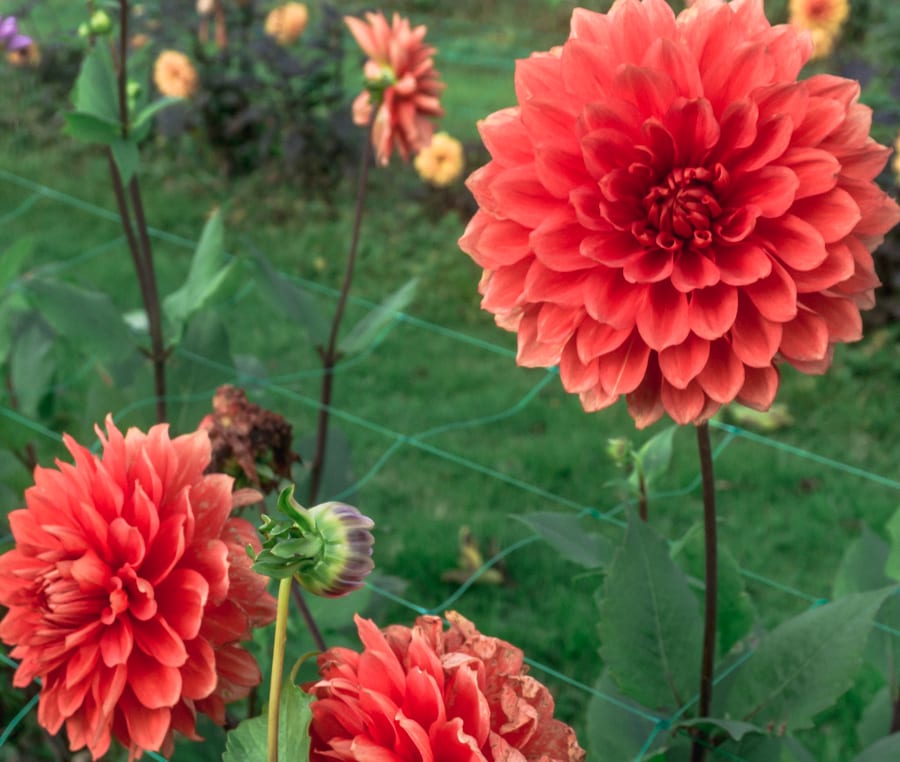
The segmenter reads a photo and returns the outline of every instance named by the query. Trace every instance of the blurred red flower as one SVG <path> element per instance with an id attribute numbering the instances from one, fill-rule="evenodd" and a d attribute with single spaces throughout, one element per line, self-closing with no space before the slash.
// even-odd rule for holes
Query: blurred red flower
<path id="1" fill-rule="evenodd" d="M 390 26 L 383 13 L 369 13 L 365 14 L 366 22 L 350 16 L 344 17 L 348 28 L 368 59 L 363 70 L 369 86 L 353 102 L 353 119 L 357 125 L 367 125 L 371 117 L 372 102 L 371 89 L 381 92 L 373 127 L 372 141 L 378 163 L 386 165 L 395 146 L 404 161 L 430 143 L 434 128 L 431 120 L 444 115 L 438 99 L 444 88 L 432 59 L 435 49 L 424 44 L 426 26 L 411 28 L 408 20 L 394 13 Z"/>
<path id="2" fill-rule="evenodd" d="M 42 680 L 38 720 L 53 735 L 65 724 L 72 750 L 87 747 L 95 760 L 106 752 L 114 735 L 135 757 L 145 750 L 172 751 L 173 729 L 199 741 L 194 722 L 198 711 L 223 724 L 225 703 L 245 696 L 262 678 L 254 658 L 239 645 L 255 628 L 274 619 L 274 601 L 266 591 L 267 579 L 254 573 L 245 546 L 261 547 L 254 527 L 243 519 L 229 517 L 233 503 L 247 498 L 248 491 L 232 494 L 232 478 L 221 474 L 202 474 L 210 458 L 210 443 L 205 431 L 170 439 L 167 425 L 154 426 L 147 434 L 131 428 L 124 437 L 108 417 L 101 458 L 66 436 L 64 441 L 75 462 L 35 470 L 35 485 L 25 492 L 27 507 L 8 516 L 17 547 L 0 556 L 0 604 L 9 608 L 0 625 L 0 639 L 14 647 L 10 656 L 21 660 L 13 684 L 25 688 L 35 677 Z"/>
<path id="3" fill-rule="evenodd" d="M 900 218 L 897 205 L 873 183 L 890 152 L 870 139 L 871 110 L 858 103 L 858 83 L 826 74 L 796 81 L 811 52 L 810 38 L 788 26 L 770 26 L 760 0 L 699 0 L 677 17 L 663 0 L 618 0 L 607 15 L 578 9 L 573 14 L 570 37 L 562 47 L 518 62 L 515 80 L 518 105 L 490 115 L 479 128 L 493 159 L 468 179 L 480 207 L 459 244 L 485 270 L 480 286 L 484 306 L 504 329 L 518 332 L 518 364 L 534 368 L 558 365 L 564 388 L 579 395 L 585 411 L 604 409 L 623 395 L 639 428 L 668 413 L 677 423 L 702 422 L 732 399 L 765 410 L 776 396 L 782 359 L 806 373 L 822 373 L 830 363 L 834 344 L 861 338 L 860 308 L 872 307 L 876 278 L 871 252 Z"/>
<path id="4" fill-rule="evenodd" d="M 521 650 L 497 638 L 481 635 L 471 622 L 454 612 L 447 612 L 450 628 L 444 632 L 441 617 L 420 616 L 413 627 L 391 626 L 381 632 L 372 621 L 354 617 L 364 649 L 361 653 L 336 646 L 318 657 L 321 680 L 304 687 L 318 699 L 312 703 L 310 762 L 333 760 L 389 759 L 401 762 L 579 762 L 586 757 L 570 727 L 553 718 L 554 701 L 546 687 L 527 674 Z"/>

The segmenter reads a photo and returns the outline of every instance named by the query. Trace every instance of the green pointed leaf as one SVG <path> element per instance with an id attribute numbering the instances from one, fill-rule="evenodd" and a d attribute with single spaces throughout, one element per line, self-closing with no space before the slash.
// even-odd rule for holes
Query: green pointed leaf
<path id="1" fill-rule="evenodd" d="M 30 236 L 24 236 L 6 248 L 0 256 L 0 291 L 4 290 L 21 274 L 23 266 L 34 250 L 34 239 Z"/>
<path id="2" fill-rule="evenodd" d="M 682 707 L 695 692 L 699 672 L 702 638 L 702 623 L 696 599 L 683 572 L 672 562 L 668 547 L 649 525 L 630 513 L 624 544 L 616 553 L 608 572 L 604 595 L 599 602 L 600 612 L 599 632 L 602 658 L 624 693 L 643 705 L 656 709 Z"/>
<path id="3" fill-rule="evenodd" d="M 885 574 L 885 567 L 889 551 L 888 544 L 864 525 L 861 536 L 853 541 L 847 548 L 836 573 L 833 589 L 834 598 L 839 598 L 851 593 L 863 592 L 880 589 L 890 585 L 891 581 Z"/>
<path id="4" fill-rule="evenodd" d="M 107 45 L 99 44 L 92 47 L 85 58 L 78 76 L 73 94 L 73 101 L 77 112 L 91 115 L 109 123 L 118 124 L 120 119 L 117 81 L 111 55 Z"/>
<path id="5" fill-rule="evenodd" d="M 279 711 L 278 756 L 279 762 L 294 762 L 308 759 L 310 746 L 309 727 L 312 716 L 311 709 L 312 698 L 287 680 L 282 689 Z M 227 734 L 226 749 L 221 762 L 267 762 L 267 717 L 263 715 L 242 721 L 236 728 Z"/>
<path id="6" fill-rule="evenodd" d="M 757 620 L 757 612 L 748 593 L 738 563 L 727 549 L 720 545 L 718 549 L 718 604 L 717 619 L 718 649 L 720 654 L 726 654 L 750 632 Z M 679 543 L 673 544 L 673 556 L 682 558 L 686 571 L 695 578 L 702 581 L 705 571 L 704 542 L 702 528 L 696 524 Z"/>
<path id="7" fill-rule="evenodd" d="M 890 540 L 890 550 L 884 570 L 887 575 L 894 580 L 900 581 L 900 509 L 898 509 L 887 523 L 886 528 L 889 534 Z"/>
<path id="8" fill-rule="evenodd" d="M 673 438 L 678 426 L 670 426 L 656 434 L 643 444 L 636 454 L 637 464 L 635 469 L 630 475 L 628 481 L 633 490 L 637 490 L 639 486 L 639 475 L 643 474 L 645 486 L 648 487 L 664 475 L 670 465 L 673 447 Z"/>
<path id="9" fill-rule="evenodd" d="M 522 522 L 558 551 L 564 558 L 587 568 L 606 567 L 614 554 L 612 544 L 605 538 L 597 534 L 586 531 L 584 519 L 573 513 L 539 512 L 525 515 L 515 515 L 514 518 Z"/>
<path id="10" fill-rule="evenodd" d="M 860 745 L 864 747 L 874 744 L 888 733 L 891 726 L 893 711 L 893 704 L 889 686 L 884 685 L 872 698 L 864 710 L 856 729 L 857 737 Z"/>
<path id="11" fill-rule="evenodd" d="M 119 311 L 105 293 L 90 290 L 50 278 L 31 278 L 26 283 L 29 300 L 56 332 L 78 346 L 87 355 L 101 361 L 118 360 L 132 351 L 134 347 L 130 333 Z"/>
<path id="12" fill-rule="evenodd" d="M 137 173 L 140 165 L 140 157 L 137 144 L 132 139 L 124 139 L 118 138 L 110 144 L 111 151 L 120 175 L 123 185 L 127 185 Z"/>
<path id="13" fill-rule="evenodd" d="M 812 716 L 831 705 L 850 687 L 862 661 L 862 656 L 876 613 L 892 590 L 885 589 L 873 592 L 849 595 L 832 603 L 811 609 L 787 621 L 762 639 L 756 651 L 738 671 L 730 685 L 725 702 L 726 716 L 789 730 L 812 726 Z"/>
<path id="14" fill-rule="evenodd" d="M 166 318 L 170 322 L 172 334 L 171 340 L 177 343 L 181 338 L 185 327 L 190 318 L 200 310 L 216 301 L 225 291 L 224 287 L 236 264 L 235 260 L 229 260 L 224 248 L 224 228 L 221 211 L 217 209 L 207 222 L 191 262 L 190 270 L 184 283 L 179 288 L 164 299 L 163 308 Z"/>
<path id="15" fill-rule="evenodd" d="M 881 739 L 854 758 L 853 762 L 896 762 L 900 757 L 900 733 L 895 733 Z"/>
<path id="16" fill-rule="evenodd" d="M 648 740 L 657 728 L 658 722 L 651 718 L 653 713 L 623 695 L 608 674 L 604 673 L 594 686 L 601 696 L 593 695 L 588 705 L 586 718 L 587 734 L 587 747 L 590 751 L 592 760 L 635 760 L 642 752 L 647 754 L 660 751 L 670 739 L 669 733 L 659 733 L 649 747 L 645 748 Z"/>
<path id="17" fill-rule="evenodd" d="M 750 723 L 734 720 L 705 717 L 701 718 L 695 718 L 679 722 L 675 727 L 678 728 L 691 728 L 695 727 L 704 728 L 708 734 L 712 737 L 711 728 L 717 729 L 725 732 L 731 738 L 736 741 L 741 741 L 747 734 L 765 734 L 764 730 L 756 725 Z"/>
<path id="18" fill-rule="evenodd" d="M 56 370 L 55 337 L 46 325 L 31 313 L 20 325 L 15 337 L 12 351 L 10 355 L 10 380 L 15 391 L 19 409 L 25 416 L 33 418 L 38 416 L 38 405 L 51 388 L 51 384 Z"/>
<path id="19" fill-rule="evenodd" d="M 303 328 L 315 347 L 324 347 L 328 341 L 329 325 L 315 301 L 307 291 L 278 271 L 261 255 L 257 254 L 255 258 L 257 282 L 263 293 L 273 304 L 274 309 L 282 313 L 285 318 Z"/>
<path id="20" fill-rule="evenodd" d="M 136 140 L 140 141 L 145 138 L 151 126 L 153 117 L 161 111 L 175 104 L 183 101 L 183 98 L 171 97 L 163 97 L 144 107 L 133 121 L 131 128 L 131 133 Z"/>
<path id="21" fill-rule="evenodd" d="M 65 115 L 65 133 L 84 142 L 109 145 L 121 139 L 121 128 L 118 122 L 111 122 L 89 113 L 77 111 Z"/>
<path id="22" fill-rule="evenodd" d="M 418 279 L 413 278 L 391 295 L 354 325 L 339 343 L 339 352 L 343 355 L 350 355 L 358 353 L 368 348 L 378 337 L 395 319 L 397 313 L 402 311 L 411 302 L 418 284 Z"/>

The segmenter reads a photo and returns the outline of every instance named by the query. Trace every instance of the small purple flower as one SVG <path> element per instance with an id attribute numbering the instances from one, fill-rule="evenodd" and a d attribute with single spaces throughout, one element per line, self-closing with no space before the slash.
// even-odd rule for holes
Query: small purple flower
<path id="1" fill-rule="evenodd" d="M 11 52 L 15 52 L 28 47 L 32 42 L 31 38 L 25 35 L 19 34 L 16 18 L 13 16 L 4 17 L 0 16 L 0 50 L 5 50 Z"/>

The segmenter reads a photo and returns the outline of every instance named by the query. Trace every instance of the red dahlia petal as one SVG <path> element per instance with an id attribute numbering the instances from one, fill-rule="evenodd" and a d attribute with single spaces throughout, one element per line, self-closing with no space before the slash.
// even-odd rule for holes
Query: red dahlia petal
<path id="1" fill-rule="evenodd" d="M 737 397 L 738 401 L 745 405 L 754 409 L 763 411 L 768 409 L 771 405 L 777 392 L 779 381 L 779 377 L 777 369 L 771 366 L 761 368 L 745 367 L 745 376 L 744 383 Z"/>
<path id="2" fill-rule="evenodd" d="M 685 341 L 677 345 L 666 348 L 659 353 L 659 366 L 665 380 L 673 386 L 679 389 L 684 389 L 701 371 L 705 366 L 709 358 L 710 342 L 690 333 Z"/>
<path id="3" fill-rule="evenodd" d="M 762 316 L 746 296 L 739 298 L 738 314 L 731 331 L 733 351 L 744 364 L 753 367 L 760 368 L 770 364 L 782 339 L 782 325 L 771 321 Z"/>
<path id="4" fill-rule="evenodd" d="M 662 383 L 661 394 L 662 403 L 666 411 L 677 424 L 685 425 L 696 421 L 705 407 L 706 397 L 699 383 L 693 381 L 684 389 L 679 389 L 668 383 L 664 379 Z"/>
<path id="5" fill-rule="evenodd" d="M 826 244 L 841 240 L 853 230 L 862 218 L 860 208 L 848 192 L 840 187 L 835 187 L 826 193 L 797 201 L 792 208 L 792 212 L 819 232 Z"/>
<path id="6" fill-rule="evenodd" d="M 632 332 L 631 337 L 615 350 L 599 358 L 600 383 L 605 393 L 611 396 L 615 396 L 631 392 L 639 386 L 646 371 L 650 353 L 650 349 L 636 332 Z"/>
<path id="7" fill-rule="evenodd" d="M 139 650 L 135 650 L 128 662 L 128 684 L 138 701 L 144 706 L 151 709 L 173 706 L 180 698 L 182 687 L 182 677 L 178 668 L 162 665 L 152 658 L 145 655 Z"/>
<path id="8" fill-rule="evenodd" d="M 772 265 L 772 271 L 769 276 L 746 286 L 744 290 L 762 316 L 772 321 L 784 323 L 792 319 L 797 314 L 797 289 L 794 281 L 786 270 L 773 260 Z"/>
<path id="9" fill-rule="evenodd" d="M 793 320 L 784 324 L 779 350 L 787 359 L 802 361 L 815 361 L 823 359 L 827 353 L 829 342 L 829 336 L 827 326 L 824 320 L 805 309 L 801 309 Z"/>
<path id="10" fill-rule="evenodd" d="M 738 311 L 738 291 L 731 286 L 721 283 L 711 287 L 695 291 L 691 294 L 688 312 L 689 327 L 690 331 L 705 339 L 716 339 L 721 337 L 733 327 Z"/>
<path id="11" fill-rule="evenodd" d="M 744 366 L 731 349 L 729 342 L 723 339 L 711 343 L 708 361 L 706 365 L 697 377 L 697 381 L 709 397 L 719 403 L 726 404 L 732 401 L 744 385 L 745 377 Z"/>
<path id="12" fill-rule="evenodd" d="M 650 348 L 658 351 L 685 340 L 690 331 L 688 299 L 686 295 L 673 288 L 670 284 L 663 282 L 648 286 L 645 304 L 637 311 L 636 325 L 641 336 Z"/>

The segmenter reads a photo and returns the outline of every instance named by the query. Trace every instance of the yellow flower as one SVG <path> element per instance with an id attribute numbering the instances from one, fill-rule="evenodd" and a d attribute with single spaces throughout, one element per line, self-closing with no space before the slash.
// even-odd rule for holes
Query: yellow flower
<path id="1" fill-rule="evenodd" d="M 304 3 L 291 2 L 273 9 L 268 15 L 265 22 L 265 33 L 275 39 L 278 44 L 287 45 L 296 41 L 306 28 L 308 17 L 308 10 Z"/>
<path id="2" fill-rule="evenodd" d="M 810 31 L 814 44 L 813 58 L 820 58 L 829 55 L 833 48 L 836 39 L 843 24 L 846 20 L 850 11 L 849 0 L 790 0 L 790 23 L 794 26 Z"/>
<path id="3" fill-rule="evenodd" d="M 154 66 L 154 81 L 161 94 L 165 96 L 187 98 L 196 92 L 198 85 L 198 75 L 189 58 L 181 52 L 170 50 L 165 50 L 159 55 Z"/>
<path id="4" fill-rule="evenodd" d="M 33 68 L 38 67 L 42 59 L 40 50 L 36 42 L 32 40 L 26 47 L 13 51 L 8 52 L 6 57 L 7 62 L 16 67 L 26 67 Z"/>
<path id="5" fill-rule="evenodd" d="M 899 133 L 894 143 L 894 155 L 892 159 L 891 166 L 895 176 L 895 182 L 897 186 L 900 186 L 900 135 Z"/>
<path id="6" fill-rule="evenodd" d="M 430 144 L 419 151 L 414 160 L 414 165 L 421 178 L 430 184 L 441 187 L 450 185 L 459 177 L 463 170 L 464 160 L 462 143 L 445 132 L 438 132 L 433 137 Z"/>

